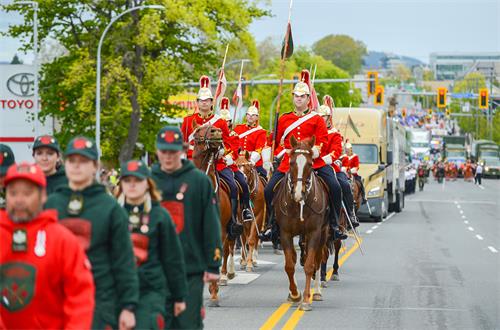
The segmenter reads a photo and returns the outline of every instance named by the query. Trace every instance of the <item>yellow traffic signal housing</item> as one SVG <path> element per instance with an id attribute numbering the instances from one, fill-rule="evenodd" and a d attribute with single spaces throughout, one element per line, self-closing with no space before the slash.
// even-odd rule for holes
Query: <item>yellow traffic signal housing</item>
<path id="1" fill-rule="evenodd" d="M 374 79 L 374 81 L 368 81 L 367 88 L 368 92 L 368 96 L 373 95 L 374 95 L 376 91 L 376 87 L 378 86 L 378 72 L 374 71 L 368 71 L 367 74 L 367 79 Z"/>
<path id="2" fill-rule="evenodd" d="M 406 108 L 403 108 L 401 112 L 402 117 L 405 118 L 406 116 Z"/>
<path id="3" fill-rule="evenodd" d="M 433 110 L 432 109 L 428 109 L 428 115 L 431 116 L 432 116 L 433 112 Z"/>
<path id="4" fill-rule="evenodd" d="M 437 89 L 437 107 L 440 108 L 446 108 L 447 104 L 446 100 L 447 94 L 447 88 L 443 87 L 441 87 Z"/>
<path id="5" fill-rule="evenodd" d="M 375 92 L 375 97 L 374 104 L 377 105 L 382 106 L 384 103 L 384 87 L 382 86 L 377 86 Z"/>
<path id="6" fill-rule="evenodd" d="M 483 88 L 479 90 L 479 108 L 482 109 L 488 109 L 489 95 L 489 93 L 487 89 L 485 88 Z"/>

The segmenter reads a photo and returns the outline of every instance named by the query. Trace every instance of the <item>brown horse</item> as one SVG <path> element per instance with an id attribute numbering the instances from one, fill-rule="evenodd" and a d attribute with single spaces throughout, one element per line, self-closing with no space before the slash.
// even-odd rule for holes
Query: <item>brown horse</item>
<path id="1" fill-rule="evenodd" d="M 240 154 L 236 162 L 239 169 L 244 175 L 249 187 L 250 193 L 250 197 L 252 204 L 252 209 L 255 217 L 255 221 L 250 221 L 244 222 L 244 231 L 242 249 L 243 254 L 242 255 L 241 266 L 245 268 L 247 272 L 252 272 L 255 265 L 256 267 L 256 258 L 259 239 L 258 238 L 258 234 L 262 231 L 266 214 L 266 204 L 264 194 L 265 183 L 263 178 L 258 173 L 254 165 L 250 160 L 250 156 L 248 152 L 243 153 L 245 154 Z M 244 249 L 248 244 L 248 250 Z"/>
<path id="2" fill-rule="evenodd" d="M 326 280 L 326 267 L 329 256 L 332 252 L 334 255 L 333 272 L 331 279 L 333 281 L 339 281 L 340 279 L 338 271 L 339 269 L 339 254 L 341 250 L 342 246 L 342 241 L 337 239 L 332 241 L 331 235 L 329 235 L 328 239 L 323 251 L 323 256 L 321 274 L 321 287 L 327 287 Z M 357 212 L 360 207 L 362 203 L 361 183 L 353 178 L 351 178 L 351 186 L 353 197 L 355 209 L 354 211 Z M 346 231 L 350 228 L 346 213 L 342 210 L 339 221 L 339 226 L 342 231 Z"/>
<path id="3" fill-rule="evenodd" d="M 223 245 L 223 262 L 221 272 L 220 285 L 227 285 L 227 281 L 230 276 L 234 277 L 234 263 L 233 261 L 232 271 L 228 275 L 227 268 L 227 263 L 229 255 L 233 255 L 234 245 L 234 241 L 229 240 L 227 233 L 227 226 L 231 219 L 232 214 L 231 209 L 230 195 L 228 189 L 225 185 L 221 185 L 215 173 L 215 164 L 219 150 L 223 149 L 222 132 L 220 129 L 209 125 L 199 126 L 193 121 L 194 135 L 194 148 L 192 160 L 195 166 L 206 173 L 210 177 L 215 188 L 218 197 L 219 205 Z M 209 290 L 211 295 L 210 300 L 210 306 L 214 307 L 219 306 L 218 289 L 219 284 L 215 281 L 210 283 Z"/>
<path id="4" fill-rule="evenodd" d="M 290 152 L 290 169 L 283 179 L 278 185 L 273 201 L 276 220 L 280 228 L 281 242 L 285 257 L 285 268 L 289 281 L 289 289 L 288 302 L 299 303 L 302 298 L 295 281 L 295 267 L 297 256 L 293 241 L 294 237 L 300 235 L 304 236 L 304 243 L 306 254 L 304 268 L 306 279 L 302 302 L 300 304 L 299 310 L 308 311 L 312 309 L 310 301 L 311 289 L 311 278 L 316 274 L 316 282 L 313 300 L 322 300 L 320 290 L 318 272 L 322 258 L 322 248 L 325 243 L 328 230 L 327 214 L 328 198 L 326 187 L 313 171 L 313 153 L 312 149 L 315 143 L 315 137 L 307 141 L 297 141 L 293 135 L 290 140 L 292 148 Z"/>

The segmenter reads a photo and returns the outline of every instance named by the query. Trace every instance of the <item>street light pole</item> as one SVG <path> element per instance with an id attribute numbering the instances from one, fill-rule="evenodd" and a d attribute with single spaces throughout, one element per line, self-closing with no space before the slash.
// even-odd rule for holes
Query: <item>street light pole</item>
<path id="1" fill-rule="evenodd" d="M 34 1 L 16 1 L 15 4 L 20 4 L 29 5 L 33 6 L 34 11 L 33 18 L 33 43 L 34 43 L 33 47 L 34 55 L 33 64 L 35 73 L 34 86 L 34 96 L 35 100 L 34 104 L 35 118 L 34 127 L 34 131 L 35 139 L 39 134 L 39 99 L 39 84 L 38 53 L 38 2 Z"/>
<path id="2" fill-rule="evenodd" d="M 96 120 L 95 137 L 98 153 L 98 161 L 101 155 L 100 140 L 100 125 L 101 127 L 100 118 L 100 114 L 101 110 L 100 103 L 100 91 L 101 69 L 101 50 L 103 41 L 106 34 L 114 22 L 116 21 L 124 15 L 133 11 L 145 9 L 158 9 L 165 10 L 165 7 L 161 5 L 144 5 L 130 8 L 111 19 L 110 23 L 106 27 L 99 41 L 97 53 L 96 83 Z"/>

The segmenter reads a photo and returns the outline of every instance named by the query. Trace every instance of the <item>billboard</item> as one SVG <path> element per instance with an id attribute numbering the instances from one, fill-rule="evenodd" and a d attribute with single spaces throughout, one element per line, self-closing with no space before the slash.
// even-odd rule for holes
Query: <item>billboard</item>
<path id="1" fill-rule="evenodd" d="M 34 86 L 35 78 L 33 65 L 18 65 L 4 64 L 0 66 L 0 143 L 9 145 L 12 149 L 15 155 L 17 161 L 28 160 L 32 160 L 32 154 L 31 147 L 35 137 L 35 130 L 34 113 L 35 109 Z M 52 125 L 43 125 L 39 124 L 39 134 L 52 134 L 53 130 Z M 52 120 L 45 120 L 51 124 Z"/>

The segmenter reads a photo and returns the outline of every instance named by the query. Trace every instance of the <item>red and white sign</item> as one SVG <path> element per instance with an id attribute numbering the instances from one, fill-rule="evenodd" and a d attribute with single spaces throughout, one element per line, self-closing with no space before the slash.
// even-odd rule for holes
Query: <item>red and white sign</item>
<path id="1" fill-rule="evenodd" d="M 33 161 L 31 148 L 34 140 L 34 113 L 35 109 L 34 88 L 34 67 L 31 65 L 15 65 L 5 64 L 0 66 L 0 143 L 9 145 L 13 151 L 17 162 L 25 160 L 28 161 Z M 53 128 L 49 125 L 45 125 L 39 124 L 39 134 L 52 134 Z M 47 122 L 52 122 L 52 120 L 47 120 Z"/>

